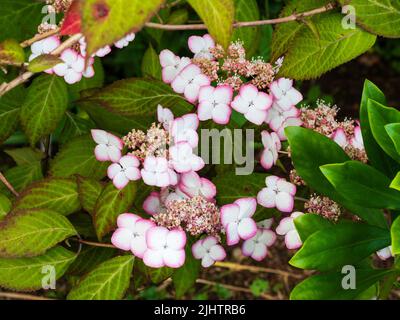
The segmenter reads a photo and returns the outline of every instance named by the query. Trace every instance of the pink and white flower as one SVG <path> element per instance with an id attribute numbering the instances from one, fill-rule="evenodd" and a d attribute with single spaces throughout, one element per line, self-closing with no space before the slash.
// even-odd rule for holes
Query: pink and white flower
<path id="1" fill-rule="evenodd" d="M 146 235 L 147 249 L 143 257 L 143 262 L 148 266 L 154 268 L 159 268 L 165 266 L 172 268 L 179 268 L 185 263 L 185 254 L 186 236 L 185 232 L 179 229 L 168 230 L 166 227 L 156 226 L 147 231 Z"/>
<path id="2" fill-rule="evenodd" d="M 259 228 L 266 229 L 270 229 L 274 220 L 274 218 L 270 218 L 268 219 L 267 219 L 257 222 L 257 227 Z"/>
<path id="3" fill-rule="evenodd" d="M 296 105 L 303 100 L 302 94 L 293 87 L 293 80 L 285 78 L 281 78 L 271 83 L 270 90 L 274 97 L 276 103 L 284 110 L 289 110 L 291 107 Z"/>
<path id="4" fill-rule="evenodd" d="M 389 247 L 386 247 L 377 251 L 376 253 L 380 259 L 384 261 L 385 260 L 389 259 L 389 258 L 393 257 L 392 248 L 392 246 L 387 246 Z"/>
<path id="5" fill-rule="evenodd" d="M 215 43 L 213 39 L 209 34 L 205 34 L 204 36 L 193 36 L 189 37 L 188 42 L 188 44 L 190 51 L 194 53 L 194 58 L 205 58 L 211 60 L 214 58 L 210 51 L 210 49 L 215 47 Z"/>
<path id="6" fill-rule="evenodd" d="M 146 156 L 141 172 L 142 178 L 145 184 L 152 186 L 162 187 L 166 187 L 170 185 L 175 185 L 177 182 L 177 175 L 173 170 L 169 168 L 167 159 L 163 157 Z"/>
<path id="7" fill-rule="evenodd" d="M 294 205 L 294 197 L 296 193 L 296 186 L 293 184 L 288 182 L 283 178 L 275 176 L 268 176 L 266 179 L 266 188 L 264 188 L 258 193 L 257 198 L 258 203 L 263 206 L 267 208 L 273 208 L 275 207 L 282 212 L 292 212 Z"/>
<path id="8" fill-rule="evenodd" d="M 276 239 L 276 235 L 273 231 L 265 229 L 259 229 L 256 234 L 251 238 L 245 241 L 242 246 L 242 251 L 243 255 L 250 257 L 257 261 L 262 261 L 267 255 L 268 251 L 268 247 L 272 246 Z"/>
<path id="9" fill-rule="evenodd" d="M 269 132 L 265 130 L 261 132 L 262 138 L 262 142 L 264 146 L 264 150 L 261 156 L 261 160 L 260 162 L 263 167 L 268 170 L 274 165 L 275 165 L 278 159 L 278 153 L 281 149 L 281 143 L 279 137 L 275 132 L 269 133 Z"/>
<path id="10" fill-rule="evenodd" d="M 217 261 L 221 261 L 225 259 L 226 253 L 223 247 L 219 244 L 217 239 L 211 235 L 207 237 L 199 240 L 193 244 L 192 248 L 192 252 L 193 256 L 197 259 L 201 259 L 201 264 L 205 269 L 211 266 Z"/>
<path id="11" fill-rule="evenodd" d="M 118 188 L 118 189 L 122 189 L 131 181 L 139 180 L 141 178 L 141 174 L 139 169 L 140 163 L 139 159 L 135 156 L 131 155 L 126 155 L 121 157 L 118 163 L 112 163 L 108 168 L 107 174 L 110 179 L 112 179 L 114 186 Z"/>
<path id="12" fill-rule="evenodd" d="M 31 52 L 32 52 L 29 58 L 29 62 L 41 55 L 45 54 L 49 54 L 53 51 L 61 44 L 60 39 L 56 36 L 52 36 L 47 38 L 46 38 L 36 42 L 31 45 Z M 47 73 L 52 74 L 53 72 L 52 68 L 45 71 Z"/>
<path id="13" fill-rule="evenodd" d="M 210 80 L 207 76 L 203 74 L 200 68 L 196 65 L 190 64 L 183 69 L 176 77 L 171 84 L 172 87 L 175 92 L 180 94 L 184 94 L 185 98 L 191 103 L 195 103 L 197 101 L 199 93 L 201 87 L 210 85 Z"/>
<path id="14" fill-rule="evenodd" d="M 149 229 L 155 227 L 155 223 L 152 221 L 144 219 L 134 214 L 129 213 L 125 213 L 118 216 L 117 220 L 117 224 L 118 228 L 113 234 L 111 239 L 111 243 L 119 249 L 127 251 L 131 250 L 134 255 L 140 258 L 142 258 L 147 249 L 146 238 L 146 234 Z"/>
<path id="15" fill-rule="evenodd" d="M 129 43 L 133 41 L 135 38 L 135 33 L 130 33 L 123 38 L 114 43 L 115 47 L 121 49 L 129 45 Z"/>
<path id="16" fill-rule="evenodd" d="M 275 232 L 279 235 L 284 235 L 285 237 L 285 244 L 288 249 L 297 249 L 301 247 L 302 246 L 302 242 L 294 224 L 294 219 L 304 214 L 301 212 L 294 212 L 288 217 L 286 217 L 281 220 Z"/>
<path id="17" fill-rule="evenodd" d="M 172 201 L 177 201 L 184 200 L 189 198 L 179 187 L 177 185 L 173 191 L 169 190 L 169 188 L 165 188 L 161 190 L 161 199 L 165 206 L 169 206 L 167 205 Z"/>
<path id="18" fill-rule="evenodd" d="M 112 51 L 110 46 L 106 46 L 104 47 L 99 49 L 93 56 L 101 57 L 105 57 L 107 55 Z M 80 47 L 80 51 L 82 56 L 85 57 L 87 52 L 86 53 L 87 45 L 86 40 L 83 36 L 79 41 Z"/>
<path id="19" fill-rule="evenodd" d="M 264 122 L 268 123 L 272 130 L 276 132 L 282 127 L 287 119 L 289 119 L 294 118 L 299 119 L 301 112 L 298 108 L 294 107 L 294 106 L 286 110 L 281 109 L 276 103 L 273 103 L 272 108 L 269 109 L 267 115 Z"/>
<path id="20" fill-rule="evenodd" d="M 355 127 L 354 132 L 354 138 L 353 136 L 350 140 L 350 144 L 355 148 L 362 150 L 364 150 L 364 146 L 362 134 L 360 125 L 359 125 Z"/>
<path id="21" fill-rule="evenodd" d="M 179 189 L 183 192 L 190 197 L 192 197 L 200 195 L 209 200 L 212 200 L 215 196 L 217 191 L 215 185 L 209 180 L 205 178 L 201 177 L 194 171 L 190 171 L 181 175 L 179 185 Z"/>
<path id="22" fill-rule="evenodd" d="M 215 122 L 219 124 L 225 124 L 229 123 L 230 118 L 232 110 L 231 111 L 230 104 L 232 100 L 233 92 L 232 86 L 226 85 L 220 85 L 215 88 L 212 86 L 204 86 L 200 89 L 199 96 L 198 114 L 199 120 L 204 121 L 212 119 Z"/>
<path id="23" fill-rule="evenodd" d="M 83 57 L 75 51 L 71 49 L 67 49 L 60 55 L 60 59 L 64 62 L 62 62 L 53 67 L 53 72 L 59 76 L 64 77 L 65 81 L 69 84 L 73 84 L 80 81 L 85 70 L 85 62 Z"/>
<path id="24" fill-rule="evenodd" d="M 172 124 L 172 123 L 174 120 L 174 116 L 171 110 L 167 108 L 164 108 L 160 105 L 158 105 L 157 110 L 157 114 L 158 122 L 162 124 L 164 129 L 168 131 L 170 131 Z"/>
<path id="25" fill-rule="evenodd" d="M 98 161 L 107 161 L 118 162 L 121 157 L 121 151 L 124 145 L 121 139 L 116 136 L 105 131 L 97 129 L 93 129 L 91 132 L 94 141 L 98 144 L 95 149 L 95 156 Z"/>
<path id="26" fill-rule="evenodd" d="M 160 52 L 159 58 L 162 69 L 162 78 L 165 83 L 171 83 L 182 70 L 186 67 L 191 64 L 191 59 L 184 57 L 181 58 L 175 55 L 174 53 L 167 49 Z"/>
<path id="27" fill-rule="evenodd" d="M 334 141 L 342 148 L 344 149 L 349 143 L 347 137 L 343 128 L 338 128 L 332 133 L 331 138 Z"/>
<path id="28" fill-rule="evenodd" d="M 257 204 L 256 200 L 253 198 L 240 198 L 233 203 L 225 205 L 221 207 L 221 223 L 226 231 L 227 239 L 227 244 L 230 246 L 235 245 L 239 243 L 240 239 L 246 240 L 252 238 L 257 232 L 257 227 L 255 222 L 252 218 L 256 210 Z"/>
<path id="29" fill-rule="evenodd" d="M 204 160 L 200 157 L 194 154 L 192 148 L 188 142 L 180 142 L 172 146 L 169 150 L 170 160 L 170 164 L 176 172 L 180 173 L 184 173 L 192 171 L 198 171 L 202 169 L 205 165 Z"/>
<path id="30" fill-rule="evenodd" d="M 302 126 L 303 123 L 299 117 L 290 117 L 286 119 L 285 119 L 282 124 L 279 128 L 276 133 L 277 133 L 281 141 L 286 141 L 287 139 L 286 135 L 285 134 L 285 129 L 286 127 L 295 126 Z"/>
<path id="31" fill-rule="evenodd" d="M 160 212 L 162 203 L 161 202 L 161 197 L 159 192 L 152 191 L 149 196 L 145 199 L 143 203 L 143 207 L 144 211 L 150 215 L 155 215 L 159 213 Z"/>
<path id="32" fill-rule="evenodd" d="M 191 113 L 175 119 L 172 123 L 171 128 L 171 135 L 174 139 L 174 143 L 184 142 L 188 142 L 191 147 L 193 148 L 197 147 L 198 143 L 198 136 L 197 131 L 199 124 L 199 120 L 196 114 Z"/>
<path id="33" fill-rule="evenodd" d="M 271 107 L 272 103 L 272 97 L 266 93 L 258 91 L 257 87 L 252 84 L 246 84 L 241 87 L 239 91 L 239 95 L 237 95 L 231 104 L 232 108 L 238 112 L 243 114 L 247 120 L 257 125 L 261 125 L 266 117 L 267 115 L 267 110 Z"/>

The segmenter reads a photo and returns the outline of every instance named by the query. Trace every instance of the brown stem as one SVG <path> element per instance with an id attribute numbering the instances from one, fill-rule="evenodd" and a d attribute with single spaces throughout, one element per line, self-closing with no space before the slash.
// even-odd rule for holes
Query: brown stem
<path id="1" fill-rule="evenodd" d="M 17 198 L 19 195 L 19 194 L 9 182 L 4 175 L 0 172 L 0 181 L 3 182 L 3 183 Z"/>
<path id="2" fill-rule="evenodd" d="M 84 244 L 92 246 L 101 247 L 117 249 L 116 247 L 111 244 L 102 243 L 89 241 L 78 239 L 72 239 Z"/>
<path id="3" fill-rule="evenodd" d="M 31 46 L 32 44 L 36 42 L 44 39 L 54 35 L 58 34 L 58 33 L 60 29 L 58 28 L 53 29 L 55 30 L 51 30 L 44 33 L 35 35 L 33 38 L 23 41 L 25 42 L 20 43 L 20 46 L 24 48 L 27 47 Z"/>
<path id="4" fill-rule="evenodd" d="M 13 292 L 0 292 L 0 296 L 1 298 L 5 298 L 21 300 L 55 300 L 53 299 L 41 296 L 32 295 L 26 294 L 17 293 Z"/>

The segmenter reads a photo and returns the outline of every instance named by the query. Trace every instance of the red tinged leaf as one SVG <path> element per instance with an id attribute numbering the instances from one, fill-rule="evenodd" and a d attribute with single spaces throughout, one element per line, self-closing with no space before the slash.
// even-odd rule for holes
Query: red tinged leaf
<path id="1" fill-rule="evenodd" d="M 62 35 L 73 35 L 81 32 L 81 19 L 80 4 L 80 0 L 74 0 L 67 12 L 65 16 L 65 19 L 61 28 L 60 33 Z"/>

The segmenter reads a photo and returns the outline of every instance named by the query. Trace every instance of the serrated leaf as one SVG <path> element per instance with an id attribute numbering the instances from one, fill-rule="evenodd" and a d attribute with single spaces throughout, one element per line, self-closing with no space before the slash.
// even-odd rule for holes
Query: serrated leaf
<path id="1" fill-rule="evenodd" d="M 25 54 L 22 47 L 20 45 L 16 40 L 12 39 L 8 39 L 1 42 L 0 43 L 0 64 L 11 65 L 22 65 L 25 61 Z"/>
<path id="2" fill-rule="evenodd" d="M 0 221 L 8 214 L 12 207 L 12 204 L 9 198 L 8 198 L 3 194 L 0 193 Z"/>
<path id="3" fill-rule="evenodd" d="M 58 76 L 52 75 L 42 75 L 34 80 L 28 89 L 27 95 L 22 106 L 20 115 L 21 123 L 31 145 L 34 146 L 39 139 L 52 132 L 57 126 L 68 106 L 68 99 L 67 88 L 64 80 Z"/>
<path id="4" fill-rule="evenodd" d="M 95 126 L 93 122 L 87 119 L 82 118 L 74 114 L 67 111 L 64 116 L 63 127 L 59 135 L 58 136 L 58 140 L 60 144 L 64 144 L 68 142 L 74 138 L 84 135 L 89 134 L 91 130 L 95 128 Z"/>
<path id="5" fill-rule="evenodd" d="M 235 12 L 235 21 L 255 21 L 260 19 L 260 15 L 258 7 L 256 0 L 234 0 Z M 257 41 L 260 30 L 258 27 L 247 27 L 243 28 L 237 28 L 233 31 L 232 40 L 239 40 L 243 41 L 244 47 L 246 50 L 248 56 L 251 57 L 253 52 L 256 50 L 257 46 L 256 41 Z"/>
<path id="6" fill-rule="evenodd" d="M 84 210 L 93 215 L 97 200 L 101 194 L 104 188 L 104 186 L 101 182 L 94 179 L 77 176 L 79 196 L 80 201 L 82 206 Z"/>
<path id="7" fill-rule="evenodd" d="M 37 27 L 41 22 L 43 18 L 41 11 L 43 7 L 43 3 L 27 0 L 2 0 L 0 8 L 0 28 L 2 31 L 0 35 L 0 42 L 8 38 L 12 38 L 18 41 L 26 40 L 34 36 L 37 31 Z"/>
<path id="8" fill-rule="evenodd" d="M 188 2 L 204 22 L 206 25 L 210 34 L 215 40 L 216 42 L 220 44 L 225 48 L 227 48 L 230 42 L 232 34 L 235 14 L 234 0 L 188 0 Z"/>
<path id="9" fill-rule="evenodd" d="M 53 210 L 45 209 L 29 209 L 13 211 L 0 223 L 0 257 L 10 258 L 17 257 L 30 257 L 42 254 L 47 250 L 68 237 L 75 235 L 76 231 L 69 221 L 63 216 Z"/>
<path id="10" fill-rule="evenodd" d="M 133 255 L 126 255 L 117 257 L 104 262 L 94 269 L 88 274 L 82 278 L 78 285 L 71 290 L 67 297 L 68 300 L 115 300 L 122 299 L 129 286 L 133 265 L 134 259 Z"/>
<path id="11" fill-rule="evenodd" d="M 138 259 L 136 259 L 134 264 L 135 268 L 135 272 L 141 273 L 145 278 L 147 280 L 154 284 L 158 285 L 167 279 L 171 277 L 174 272 L 174 269 L 172 268 L 167 267 L 155 268 L 148 267 L 144 264 L 142 260 Z"/>
<path id="12" fill-rule="evenodd" d="M 344 222 L 333 227 L 320 230 L 314 233 L 306 239 L 302 247 L 292 258 L 289 263 L 296 267 L 304 269 L 314 269 L 322 271 L 334 270 L 348 264 L 353 265 L 361 261 L 377 251 L 390 245 L 390 234 L 389 230 L 363 224 L 351 222 Z"/>
<path id="13" fill-rule="evenodd" d="M 343 17 L 339 14 L 333 13 L 329 14 L 319 16 L 313 20 L 316 29 L 320 36 L 319 40 L 315 35 L 315 32 L 307 28 L 301 29 L 292 42 L 289 50 L 285 56 L 284 62 L 279 74 L 286 77 L 294 78 L 299 80 L 315 78 L 334 68 L 355 58 L 369 49 L 373 46 L 377 37 L 359 28 L 353 29 L 343 29 L 341 22 Z"/>
<path id="14" fill-rule="evenodd" d="M 114 254 L 116 250 L 111 248 L 93 247 L 89 247 L 82 250 L 77 258 L 68 269 L 68 274 L 77 275 L 82 275 L 87 273 L 91 271 L 101 263 L 105 262 L 106 260 L 111 259 Z"/>
<path id="15" fill-rule="evenodd" d="M 87 55 L 88 57 L 99 49 L 107 45 L 110 45 L 124 37 L 127 33 L 136 32 L 140 30 L 146 21 L 148 21 L 158 10 L 164 0 L 148 0 L 144 1 L 138 0 L 88 0 L 81 3 L 82 30 L 87 42 Z"/>
<path id="16" fill-rule="evenodd" d="M 34 183 L 24 190 L 17 199 L 14 205 L 14 209 L 32 209 L 37 208 L 50 209 L 58 212 L 63 215 L 68 215 L 80 210 L 80 204 L 78 196 L 78 187 L 75 179 L 49 178 L 48 179 Z"/>
<path id="17" fill-rule="evenodd" d="M 399 38 L 400 36 L 400 2 L 397 0 L 340 0 L 339 2 L 343 5 L 350 5 L 354 7 L 356 14 L 356 23 L 370 32 L 384 37 Z"/>
<path id="18" fill-rule="evenodd" d="M 68 218 L 71 223 L 72 224 L 79 235 L 84 238 L 96 238 L 96 233 L 93 224 L 92 217 L 86 213 L 84 212 L 79 212 L 72 215 L 68 216 Z"/>
<path id="19" fill-rule="evenodd" d="M 75 138 L 68 143 L 65 144 L 50 164 L 50 175 L 57 177 L 68 177 L 75 174 L 78 174 L 85 177 L 91 177 L 95 179 L 100 179 L 106 175 L 106 169 L 109 164 L 104 162 L 97 161 L 95 157 L 94 150 L 96 145 L 91 136 L 87 135 Z"/>
<path id="20" fill-rule="evenodd" d="M 312 276 L 301 282 L 294 288 L 290 295 L 290 300 L 351 300 L 356 298 L 364 291 L 380 280 L 385 276 L 393 272 L 392 270 L 359 270 L 355 269 L 356 280 L 355 278 L 356 288 L 352 289 L 344 289 L 342 285 L 342 280 L 347 275 L 340 272 L 316 275 Z"/>
<path id="21" fill-rule="evenodd" d="M 32 291 L 42 289 L 42 282 L 48 271 L 47 267 L 54 267 L 55 276 L 56 280 L 62 277 L 70 265 L 76 258 L 76 254 L 73 253 L 60 246 L 48 250 L 45 254 L 36 257 L 28 258 L 0 258 L 0 286 L 4 288 L 21 291 Z"/>
<path id="22" fill-rule="evenodd" d="M 27 165 L 41 160 L 44 158 L 44 154 L 40 151 L 36 149 L 28 148 L 30 147 L 24 147 L 26 148 L 8 149 L 4 150 L 4 152 L 10 156 L 16 163 L 18 165 Z"/>
<path id="23" fill-rule="evenodd" d="M 96 203 L 94 211 L 94 223 L 97 235 L 99 240 L 116 227 L 116 222 L 118 215 L 128 211 L 130 209 L 134 202 L 137 191 L 137 186 L 135 182 L 130 182 L 123 190 L 119 190 L 110 182 L 104 189 L 101 194 Z"/>
<path id="24" fill-rule="evenodd" d="M 17 166 L 10 169 L 4 172 L 4 175 L 9 182 L 14 188 L 18 193 L 25 188 L 30 184 L 35 181 L 39 180 L 43 178 L 42 170 L 40 160 L 30 164 Z M 8 194 L 9 192 L 7 188 L 0 182 L 0 191 Z"/>
<path id="25" fill-rule="evenodd" d="M 54 55 L 50 54 L 44 54 L 37 57 L 31 61 L 30 62 L 27 68 L 29 72 L 35 73 L 39 73 L 44 71 L 50 69 L 56 65 L 63 62 L 60 58 Z"/>
<path id="26" fill-rule="evenodd" d="M 148 77 L 149 77 L 161 80 L 161 66 L 159 61 L 159 57 L 152 46 L 150 45 L 146 51 L 143 57 L 142 64 L 141 68 L 143 76 Z"/>

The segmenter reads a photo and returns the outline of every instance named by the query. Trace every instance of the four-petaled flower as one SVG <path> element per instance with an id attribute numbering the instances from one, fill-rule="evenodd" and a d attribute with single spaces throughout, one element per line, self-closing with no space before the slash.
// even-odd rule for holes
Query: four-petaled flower
<path id="1" fill-rule="evenodd" d="M 98 161 L 107 161 L 118 162 L 121 157 L 121 151 L 123 148 L 123 143 L 121 139 L 116 136 L 109 133 L 103 130 L 95 129 L 91 130 L 91 132 L 94 141 L 98 144 L 95 149 L 95 156 Z"/>
<path id="2" fill-rule="evenodd" d="M 64 77 L 65 81 L 69 84 L 73 84 L 80 81 L 85 70 L 85 62 L 83 57 L 75 51 L 71 49 L 67 49 L 60 55 L 60 59 L 64 62 L 62 62 L 53 67 L 53 72 L 59 76 Z"/>
<path id="3" fill-rule="evenodd" d="M 214 58 L 210 51 L 210 49 L 215 47 L 215 43 L 213 39 L 209 34 L 205 34 L 203 37 L 199 36 L 193 36 L 189 37 L 188 42 L 188 44 L 190 51 L 194 53 L 194 58 L 205 58 L 211 60 Z"/>
<path id="4" fill-rule="evenodd" d="M 174 139 L 173 140 L 174 143 L 184 142 L 188 142 L 191 147 L 193 148 L 197 147 L 198 143 L 198 136 L 197 131 L 199 124 L 199 120 L 196 114 L 191 113 L 175 119 L 172 123 L 171 128 L 171 135 Z"/>
<path id="5" fill-rule="evenodd" d="M 252 218 L 256 210 L 257 204 L 256 200 L 253 198 L 240 198 L 233 203 L 222 206 L 220 210 L 221 212 L 221 222 L 226 232 L 227 240 L 227 244 L 231 246 L 239 243 L 240 239 L 246 240 L 249 239 L 255 235 L 257 231 L 257 227 L 255 222 Z"/>
<path id="6" fill-rule="evenodd" d="M 237 95 L 231 104 L 232 108 L 238 112 L 244 114 L 245 118 L 251 122 L 257 125 L 261 125 L 266 117 L 268 109 L 272 106 L 272 97 L 266 93 L 258 91 L 257 87 L 252 84 L 246 84 L 241 87 L 239 91 L 239 95 Z"/>
<path id="7" fill-rule="evenodd" d="M 200 195 L 209 200 L 212 200 L 215 196 L 217 191 L 215 185 L 209 180 L 205 178 L 201 177 L 194 171 L 189 171 L 191 172 L 184 173 L 180 176 L 179 189 L 183 192 L 190 197 L 194 197 Z"/>
<path id="8" fill-rule="evenodd" d="M 277 105 L 277 103 L 273 103 L 272 107 L 268 110 L 267 115 L 264 121 L 269 124 L 270 128 L 277 133 L 281 140 L 285 140 L 284 133 L 284 128 L 289 125 L 298 126 L 302 124 L 300 117 L 301 111 L 294 106 L 286 110 L 284 110 Z"/>
<path id="9" fill-rule="evenodd" d="M 225 259 L 226 253 L 223 247 L 219 244 L 217 239 L 213 236 L 209 236 L 199 240 L 193 244 L 192 248 L 192 252 L 193 256 L 197 259 L 201 259 L 201 264 L 205 269 L 211 266 L 217 261 L 221 261 Z"/>
<path id="10" fill-rule="evenodd" d="M 179 229 L 168 230 L 166 227 L 156 226 L 147 231 L 146 235 L 147 249 L 143 257 L 143 262 L 148 266 L 154 268 L 159 268 L 165 266 L 173 268 L 179 268 L 185 263 L 185 252 L 186 236 L 185 232 Z"/>
<path id="11" fill-rule="evenodd" d="M 199 120 L 203 121 L 212 119 L 215 122 L 219 124 L 228 124 L 230 119 L 231 113 L 232 111 L 230 107 L 230 104 L 232 100 L 233 90 L 231 86 L 227 85 L 220 85 L 215 88 L 212 86 L 204 86 L 200 89 L 199 96 L 198 114 Z"/>
<path id="12" fill-rule="evenodd" d="M 177 176 L 175 172 L 168 166 L 168 161 L 166 158 L 162 157 L 147 156 L 144 161 L 143 168 L 141 171 L 142 178 L 145 184 L 152 186 L 162 187 L 166 187 L 170 185 L 175 185 L 177 182 Z"/>
<path id="13" fill-rule="evenodd" d="M 180 94 L 184 94 L 185 98 L 191 103 L 195 103 L 197 101 L 199 93 L 201 87 L 210 85 L 210 80 L 207 76 L 203 74 L 200 68 L 196 65 L 190 64 L 181 71 L 176 77 L 171 84 L 172 87 L 175 92 Z"/>
<path id="14" fill-rule="evenodd" d="M 174 170 L 179 173 L 183 173 L 191 171 L 198 171 L 202 169 L 205 165 L 204 160 L 200 157 L 194 154 L 192 148 L 188 142 L 179 142 L 173 146 L 169 149 L 170 163 Z"/>
<path id="15" fill-rule="evenodd" d="M 284 178 L 280 178 L 276 176 L 268 176 L 265 181 L 266 183 L 266 188 L 264 188 L 258 193 L 257 198 L 258 203 L 263 206 L 267 208 L 273 208 L 275 207 L 282 212 L 292 212 L 294 205 L 294 197 L 296 193 L 296 187 L 294 184 L 287 182 Z"/>
<path id="16" fill-rule="evenodd" d="M 276 239 L 276 235 L 273 231 L 265 229 L 259 229 L 256 234 L 256 235 L 249 239 L 244 241 L 242 247 L 242 251 L 243 255 L 250 257 L 257 261 L 262 261 L 267 255 L 268 251 L 268 247 L 273 245 Z"/>
<path id="17" fill-rule="evenodd" d="M 286 217 L 281 220 L 275 232 L 279 235 L 284 235 L 285 237 L 285 244 L 288 249 L 297 249 L 301 247 L 302 246 L 302 242 L 294 224 L 294 219 L 304 214 L 301 212 L 294 212 L 288 217 Z"/>
<path id="18" fill-rule="evenodd" d="M 60 39 L 56 36 L 53 36 L 49 37 L 33 43 L 31 46 L 31 52 L 32 52 L 29 58 L 29 62 L 41 55 L 45 54 L 49 54 L 57 48 L 60 44 Z M 51 68 L 47 70 L 44 72 L 51 74 L 53 73 L 53 69 Z"/>
<path id="19" fill-rule="evenodd" d="M 128 251 L 130 250 L 136 257 L 142 258 L 147 249 L 146 238 L 146 232 L 151 228 L 155 227 L 155 223 L 152 221 L 144 219 L 134 214 L 129 213 L 125 213 L 118 216 L 117 220 L 117 224 L 118 228 L 113 234 L 111 239 L 111 243 L 118 248 L 122 250 Z"/>
<path id="20" fill-rule="evenodd" d="M 274 165 L 275 165 L 278 158 L 278 153 L 281 149 L 281 143 L 279 137 L 275 132 L 269 133 L 269 132 L 265 130 L 261 132 L 262 138 L 262 142 L 264 146 L 264 150 L 262 153 L 260 162 L 263 167 L 268 170 L 269 169 Z"/>
<path id="21" fill-rule="evenodd" d="M 181 58 L 177 56 L 169 50 L 167 49 L 160 52 L 159 58 L 162 69 L 162 78 L 165 83 L 171 83 L 182 70 L 187 66 L 191 64 L 191 60 L 185 56 Z"/>
<path id="22" fill-rule="evenodd" d="M 293 80 L 285 78 L 281 78 L 271 83 L 270 90 L 274 97 L 275 102 L 284 110 L 287 110 L 296 105 L 304 99 L 300 92 L 296 90 L 293 86 Z"/>
<path id="23" fill-rule="evenodd" d="M 108 168 L 107 174 L 109 178 L 113 180 L 113 184 L 119 189 L 122 189 L 131 181 L 137 180 L 141 178 L 141 174 L 139 169 L 140 163 L 139 159 L 135 156 L 129 154 L 120 158 L 119 162 L 111 164 Z"/>
<path id="24" fill-rule="evenodd" d="M 171 129 L 172 123 L 174 119 L 174 116 L 171 110 L 167 108 L 163 108 L 161 105 L 158 105 L 157 110 L 157 114 L 158 122 L 162 124 L 164 129 L 168 131 Z"/>
<path id="25" fill-rule="evenodd" d="M 114 43 L 115 47 L 121 49 L 129 45 L 129 43 L 133 41 L 135 38 L 135 33 L 130 33 L 123 38 Z"/>

